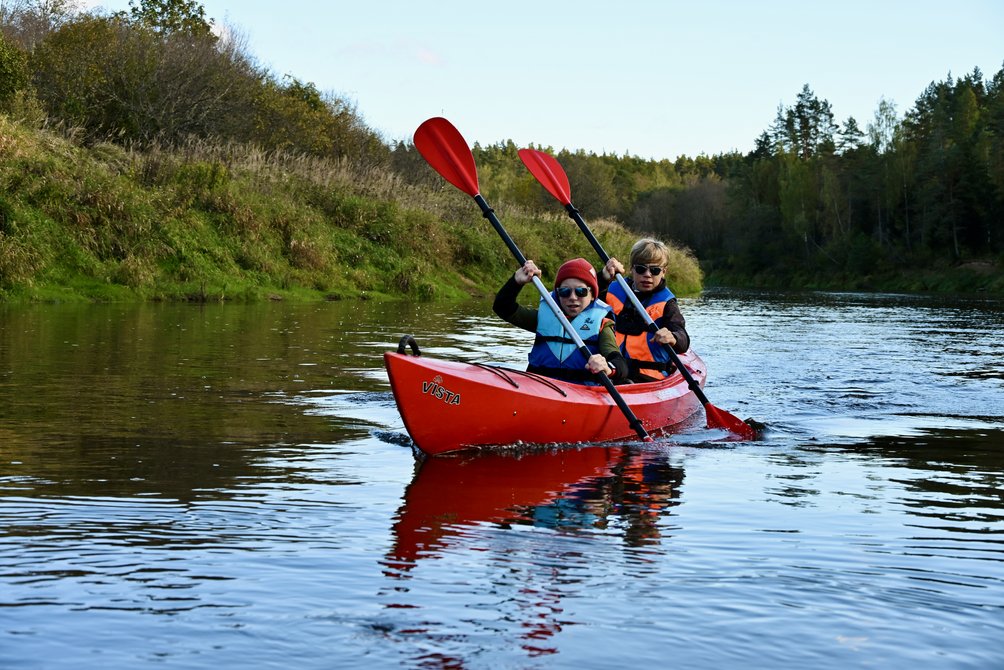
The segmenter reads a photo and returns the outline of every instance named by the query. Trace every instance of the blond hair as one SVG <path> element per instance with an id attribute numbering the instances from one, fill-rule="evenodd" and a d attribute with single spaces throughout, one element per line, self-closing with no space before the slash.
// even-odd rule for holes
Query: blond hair
<path id="1" fill-rule="evenodd" d="M 643 238 L 634 244 L 631 250 L 630 257 L 630 261 L 631 265 L 640 264 L 646 265 L 651 264 L 665 267 L 669 258 L 669 251 L 667 246 L 662 242 L 652 238 Z"/>

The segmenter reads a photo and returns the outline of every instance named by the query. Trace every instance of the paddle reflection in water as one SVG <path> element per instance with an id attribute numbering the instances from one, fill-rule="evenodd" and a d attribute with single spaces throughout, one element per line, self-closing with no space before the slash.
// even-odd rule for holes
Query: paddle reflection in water
<path id="1" fill-rule="evenodd" d="M 519 617 L 524 649 L 532 654 L 558 653 L 541 643 L 574 622 L 561 619 L 561 600 L 585 582 L 573 575 L 581 571 L 588 551 L 581 542 L 562 543 L 562 536 L 605 533 L 622 537 L 626 547 L 635 548 L 659 542 L 667 530 L 664 518 L 678 502 L 684 470 L 670 465 L 662 454 L 621 446 L 585 447 L 466 453 L 453 457 L 430 458 L 422 462 L 406 491 L 393 528 L 393 546 L 383 562 L 389 578 L 407 581 L 420 561 L 442 558 L 454 552 L 483 552 L 508 573 L 521 573 L 518 588 L 511 590 L 497 584 L 506 602 L 498 616 L 508 619 Z M 532 545 L 528 569 L 527 545 L 517 531 L 522 528 L 557 534 L 550 542 Z M 404 600 L 387 603 L 389 608 L 421 608 Z M 483 531 L 486 524 L 510 536 L 505 539 Z M 409 592 L 399 581 L 393 590 L 402 597 Z M 410 630 L 414 633 L 431 633 L 427 619 L 423 628 Z M 547 574 L 537 574 L 543 565 Z"/>

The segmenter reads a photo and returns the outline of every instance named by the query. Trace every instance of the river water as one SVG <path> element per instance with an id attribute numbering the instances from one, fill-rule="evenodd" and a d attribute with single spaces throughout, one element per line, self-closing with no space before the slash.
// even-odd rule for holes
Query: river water
<path id="1" fill-rule="evenodd" d="M 44 305 L 0 308 L 0 668 L 339 668 L 343 667 L 604 668 L 627 665 L 690 668 L 1003 668 L 1004 657 L 1004 303 L 992 299 L 820 293 L 790 294 L 713 291 L 682 303 L 694 345 L 710 367 L 706 395 L 719 408 L 769 424 L 760 442 L 736 442 L 698 422 L 651 444 L 592 445 L 419 460 L 414 456 L 383 371 L 381 354 L 412 333 L 427 356 L 522 365 L 529 336 L 494 319 L 487 304 Z"/>

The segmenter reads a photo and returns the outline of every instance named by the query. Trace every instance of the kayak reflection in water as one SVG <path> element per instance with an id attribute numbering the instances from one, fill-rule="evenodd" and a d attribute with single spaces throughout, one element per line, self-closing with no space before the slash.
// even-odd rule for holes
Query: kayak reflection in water
<path id="1" fill-rule="evenodd" d="M 597 299 L 598 285 L 596 270 L 583 257 L 567 261 L 559 268 L 551 296 L 565 317 L 580 336 L 590 354 L 586 358 L 542 298 L 539 308 L 529 308 L 518 304 L 517 299 L 522 287 L 543 274 L 532 260 L 527 260 L 497 293 L 493 307 L 496 314 L 505 321 L 537 335 L 529 355 L 528 371 L 554 378 L 576 383 L 592 383 L 592 374 L 607 374 L 615 383 L 627 380 L 628 366 L 617 342 L 614 327 L 614 314 L 607 304 Z"/>
<path id="2" fill-rule="evenodd" d="M 622 529 L 627 546 L 645 546 L 664 537 L 658 520 L 678 502 L 684 471 L 665 462 L 664 455 L 618 447 L 592 447 L 576 449 L 539 450 L 519 453 L 495 451 L 474 453 L 451 458 L 434 458 L 423 461 L 407 489 L 393 529 L 395 542 L 385 565 L 405 572 L 420 558 L 435 557 L 457 538 L 466 536 L 465 528 L 486 523 L 543 527 L 557 530 Z"/>
<path id="3" fill-rule="evenodd" d="M 473 552 L 478 563 L 519 577 L 496 583 L 500 617 L 518 623 L 522 647 L 531 655 L 558 653 L 549 640 L 573 621 L 563 611 L 563 599 L 584 595 L 575 589 L 581 580 L 567 578 L 567 573 L 581 570 L 583 561 L 590 560 L 581 543 L 561 541 L 561 536 L 593 533 L 620 535 L 628 549 L 658 544 L 666 538 L 668 509 L 678 504 L 684 471 L 667 463 L 663 454 L 616 447 L 594 447 L 524 452 L 484 452 L 451 458 L 434 458 L 423 461 L 407 489 L 393 529 L 393 546 L 381 563 L 394 585 L 385 589 L 386 607 L 406 612 L 416 607 L 409 600 L 407 582 L 420 561 L 455 557 L 463 564 Z M 537 533 L 504 532 L 516 526 L 530 526 L 552 530 L 554 542 Z M 425 614 L 417 613 L 424 634 L 435 636 L 438 631 Z M 649 551 L 631 553 L 642 561 Z"/>
<path id="4" fill-rule="evenodd" d="M 659 540 L 664 535 L 659 526 L 659 518 L 667 508 L 676 505 L 683 478 L 683 470 L 669 465 L 663 459 L 643 458 L 641 454 L 625 454 L 612 469 L 610 474 L 573 487 L 565 494 L 548 503 L 531 507 L 514 522 L 553 528 L 585 528 L 610 529 L 613 522 L 623 529 L 625 543 L 629 546 L 643 546 Z"/>

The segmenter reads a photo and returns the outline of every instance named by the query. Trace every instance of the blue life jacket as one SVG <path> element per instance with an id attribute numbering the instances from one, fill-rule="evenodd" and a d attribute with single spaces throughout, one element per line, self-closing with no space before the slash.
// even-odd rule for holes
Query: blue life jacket
<path id="1" fill-rule="evenodd" d="M 528 370 L 551 377 L 584 384 L 594 376 L 585 369 L 587 358 L 578 349 L 575 343 L 566 332 L 561 322 L 554 314 L 542 298 L 537 313 L 537 326 L 535 342 L 528 356 Z M 609 305 L 599 300 L 594 300 L 590 305 L 569 322 L 579 335 L 591 355 L 599 352 L 598 342 L 601 329 L 605 319 L 613 319 L 613 313 Z M 552 292 L 552 298 L 557 299 Z"/>

